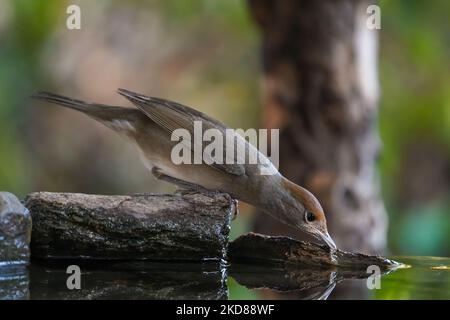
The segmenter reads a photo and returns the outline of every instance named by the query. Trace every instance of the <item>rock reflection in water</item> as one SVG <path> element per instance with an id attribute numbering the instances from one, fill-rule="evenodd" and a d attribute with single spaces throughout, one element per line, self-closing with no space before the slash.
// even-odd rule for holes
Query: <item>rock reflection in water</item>
<path id="1" fill-rule="evenodd" d="M 316 299 L 320 300 L 329 298 L 338 283 L 344 280 L 355 279 L 365 279 L 370 275 L 364 271 L 353 270 L 340 270 L 336 268 L 326 268 L 320 269 L 287 267 L 285 266 L 261 266 L 242 264 L 236 264 L 231 267 L 229 274 L 240 284 L 249 289 L 256 290 L 263 299 L 303 299 L 307 300 Z M 341 296 L 342 293 L 340 289 L 333 295 Z M 365 281 L 361 281 L 357 284 L 366 285 Z"/>
<path id="2" fill-rule="evenodd" d="M 380 290 L 368 290 L 366 280 L 369 275 L 364 270 L 356 271 L 347 269 L 288 266 L 236 263 L 227 266 L 227 270 L 217 262 L 204 263 L 121 262 L 105 261 L 94 262 L 80 261 L 33 261 L 28 268 L 16 265 L 0 266 L 0 299 L 226 299 L 248 298 L 281 299 L 449 299 L 450 273 L 441 266 L 450 266 L 450 258 L 418 257 L 399 257 L 398 259 L 410 267 L 398 269 L 382 277 Z M 79 265 L 81 269 L 81 290 L 68 290 L 66 284 L 67 278 L 71 275 L 66 273 L 66 268 L 72 264 Z M 229 289 L 226 285 L 227 272 L 230 277 Z"/>
<path id="3" fill-rule="evenodd" d="M 228 291 L 226 283 L 227 272 L 225 267 L 216 262 L 202 263 L 131 262 L 107 261 L 78 261 L 56 260 L 44 261 L 34 260 L 29 268 L 23 267 L 3 268 L 0 277 L 0 299 L 164 299 L 228 299 Z M 228 268 L 228 273 L 240 284 L 251 290 L 256 290 L 262 298 L 271 299 L 327 299 L 333 291 L 334 297 L 342 295 L 334 291 L 337 283 L 345 279 L 366 279 L 368 274 L 361 271 L 340 271 L 336 269 L 320 269 L 244 264 L 230 264 Z M 81 289 L 68 290 L 66 283 L 69 275 L 66 270 L 69 265 L 78 265 L 81 270 Z"/>
<path id="4" fill-rule="evenodd" d="M 290 270 L 282 267 L 252 266 L 241 264 L 231 266 L 230 275 L 240 284 L 250 289 L 257 289 L 259 293 L 268 299 L 326 299 L 335 286 L 335 279 L 336 273 L 328 270 Z"/>
<path id="5" fill-rule="evenodd" d="M 29 276 L 27 267 L 23 265 L 12 265 L 6 266 L 0 266 L 0 300 L 23 300 L 29 298 Z"/>
<path id="6" fill-rule="evenodd" d="M 128 262 L 82 262 L 54 261 L 38 262 L 34 261 L 30 269 L 30 299 L 37 299 L 227 299 L 228 293 L 225 278 L 225 273 L 221 271 L 221 266 L 215 262 L 199 264 L 191 263 Z M 66 273 L 66 267 L 72 264 L 79 265 L 82 273 L 80 290 L 69 290 L 66 285 L 67 278 L 71 275 Z"/>

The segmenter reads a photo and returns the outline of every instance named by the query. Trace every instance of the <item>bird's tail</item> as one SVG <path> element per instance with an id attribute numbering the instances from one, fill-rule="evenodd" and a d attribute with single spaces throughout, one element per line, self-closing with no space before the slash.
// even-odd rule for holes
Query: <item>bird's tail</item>
<path id="1" fill-rule="evenodd" d="M 133 109 L 121 107 L 90 103 L 75 99 L 47 92 L 38 92 L 30 97 L 40 100 L 49 102 L 76 110 L 86 114 L 92 118 L 102 123 L 113 130 L 129 134 L 134 129 L 136 124 L 142 116 L 137 109 Z"/>
<path id="2" fill-rule="evenodd" d="M 32 98 L 53 103 L 59 105 L 63 106 L 80 111 L 84 113 L 90 114 L 94 112 L 93 110 L 99 110 L 100 105 L 93 104 L 63 96 L 47 92 L 39 92 L 32 95 Z M 107 107 L 106 105 L 102 107 Z"/>

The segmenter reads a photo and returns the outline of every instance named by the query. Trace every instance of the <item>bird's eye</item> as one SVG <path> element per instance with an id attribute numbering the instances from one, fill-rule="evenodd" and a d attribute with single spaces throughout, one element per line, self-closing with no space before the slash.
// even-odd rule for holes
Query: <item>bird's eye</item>
<path id="1" fill-rule="evenodd" d="M 316 217 L 315 214 L 309 211 L 308 210 L 305 214 L 305 219 L 307 222 L 311 222 L 315 221 Z"/>

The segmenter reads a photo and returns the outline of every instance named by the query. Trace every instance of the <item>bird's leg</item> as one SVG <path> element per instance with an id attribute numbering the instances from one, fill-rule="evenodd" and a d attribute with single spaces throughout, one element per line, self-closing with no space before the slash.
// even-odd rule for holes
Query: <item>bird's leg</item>
<path id="1" fill-rule="evenodd" d="M 160 169 L 156 167 L 153 167 L 151 171 L 154 176 L 159 180 L 165 181 L 175 185 L 178 187 L 176 193 L 182 194 L 201 193 L 210 193 L 215 191 L 213 191 L 202 187 L 202 186 L 192 183 L 179 179 L 169 176 L 163 173 L 162 173 Z"/>
<path id="2" fill-rule="evenodd" d="M 159 180 L 165 181 L 175 185 L 179 188 L 175 192 L 182 195 L 199 193 L 208 194 L 215 194 L 221 191 L 207 189 L 197 184 L 192 183 L 179 179 L 169 176 L 161 172 L 160 168 L 153 167 L 151 171 L 154 176 Z M 233 211 L 231 220 L 235 219 L 239 213 L 238 200 L 234 199 L 231 199 L 232 203 Z"/>

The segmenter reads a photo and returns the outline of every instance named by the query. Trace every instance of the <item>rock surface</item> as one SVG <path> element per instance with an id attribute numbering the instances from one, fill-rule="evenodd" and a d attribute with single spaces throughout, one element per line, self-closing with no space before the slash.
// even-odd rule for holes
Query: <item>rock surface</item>
<path id="1" fill-rule="evenodd" d="M 219 193 L 199 194 L 152 194 L 128 196 L 110 196 L 40 192 L 31 194 L 25 200 L 33 218 L 32 253 L 33 258 L 109 259 L 176 260 L 198 261 L 208 259 L 222 259 L 227 248 L 230 225 L 230 218 L 235 209 L 235 203 L 228 195 Z"/>
<path id="2" fill-rule="evenodd" d="M 13 194 L 6 192 L 0 192 L 0 267 L 21 264 L 28 264 L 30 253 L 30 241 L 32 224 L 31 221 L 31 216 L 29 212 Z"/>

